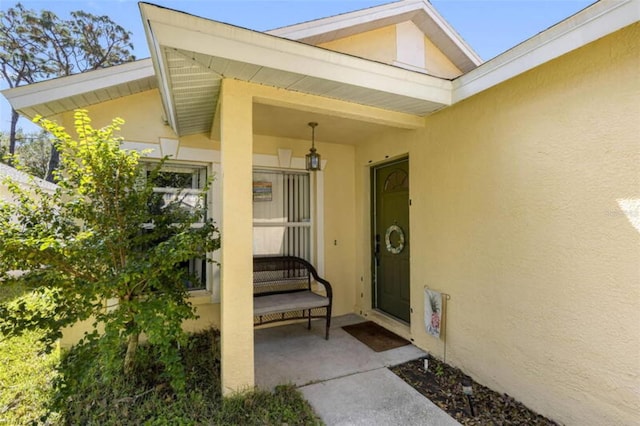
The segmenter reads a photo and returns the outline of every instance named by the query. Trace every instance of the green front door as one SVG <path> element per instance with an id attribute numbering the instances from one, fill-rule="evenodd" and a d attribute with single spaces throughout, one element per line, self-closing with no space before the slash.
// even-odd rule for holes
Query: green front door
<path id="1" fill-rule="evenodd" d="M 405 322 L 410 322 L 410 270 L 409 261 L 410 257 L 409 236 L 409 179 L 408 158 L 372 168 L 373 195 L 373 247 L 374 307 Z"/>

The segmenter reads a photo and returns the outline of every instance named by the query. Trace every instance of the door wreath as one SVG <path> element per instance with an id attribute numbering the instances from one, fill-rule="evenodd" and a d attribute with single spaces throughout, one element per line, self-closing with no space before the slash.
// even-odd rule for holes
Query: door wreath
<path id="1" fill-rule="evenodd" d="M 393 254 L 397 254 L 401 253 L 404 247 L 405 241 L 405 236 L 402 228 L 396 225 L 392 225 L 387 228 L 385 235 L 385 240 L 386 248 L 389 252 Z M 393 247 L 391 240 L 391 236 L 395 231 L 398 235 L 397 245 Z"/>

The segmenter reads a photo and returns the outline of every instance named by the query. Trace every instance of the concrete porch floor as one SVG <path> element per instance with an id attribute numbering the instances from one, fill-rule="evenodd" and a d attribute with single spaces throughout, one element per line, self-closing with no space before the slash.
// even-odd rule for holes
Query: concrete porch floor
<path id="1" fill-rule="evenodd" d="M 290 383 L 296 385 L 327 425 L 459 425 L 454 419 L 395 375 L 387 368 L 426 355 L 423 351 L 412 345 L 377 353 L 344 331 L 341 326 L 366 321 L 361 317 L 354 314 L 333 318 L 329 341 L 324 340 L 324 321 L 315 320 L 310 331 L 306 329 L 306 322 L 257 330 L 254 335 L 255 349 L 255 374 L 257 387 L 270 390 L 276 385 Z"/>

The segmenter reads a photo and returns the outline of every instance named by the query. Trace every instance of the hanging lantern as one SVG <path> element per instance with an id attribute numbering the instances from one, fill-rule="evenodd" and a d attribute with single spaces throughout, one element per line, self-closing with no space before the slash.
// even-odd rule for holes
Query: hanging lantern
<path id="1" fill-rule="evenodd" d="M 310 151 L 306 156 L 306 170 L 311 171 L 321 171 L 321 156 L 316 152 L 315 143 L 315 127 L 319 124 L 316 122 L 309 122 L 308 124 L 312 130 L 312 148 L 311 146 Z"/>

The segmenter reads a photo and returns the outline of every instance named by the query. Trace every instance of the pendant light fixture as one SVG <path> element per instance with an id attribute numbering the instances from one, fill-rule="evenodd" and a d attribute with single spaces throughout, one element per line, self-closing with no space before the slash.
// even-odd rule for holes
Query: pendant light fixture
<path id="1" fill-rule="evenodd" d="M 306 170 L 311 171 L 321 171 L 321 156 L 316 153 L 315 142 L 315 127 L 319 124 L 316 122 L 309 122 L 307 126 L 310 126 L 312 130 L 312 148 L 311 146 L 310 151 L 306 156 Z"/>

